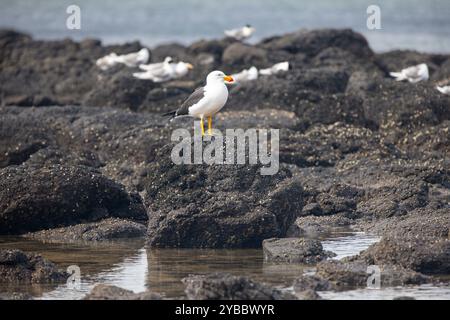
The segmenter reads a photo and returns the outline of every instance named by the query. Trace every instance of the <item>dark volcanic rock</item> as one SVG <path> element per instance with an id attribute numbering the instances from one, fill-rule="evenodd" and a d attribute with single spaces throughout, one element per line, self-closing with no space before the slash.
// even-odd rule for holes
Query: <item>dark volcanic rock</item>
<path id="1" fill-rule="evenodd" d="M 84 300 L 161 300 L 162 298 L 159 294 L 149 291 L 138 293 L 133 292 L 113 285 L 97 284 L 91 291 L 91 292 L 84 297 Z"/>
<path id="2" fill-rule="evenodd" d="M 334 255 L 333 253 L 324 251 L 320 241 L 316 240 L 299 238 L 288 238 L 278 239 L 275 238 L 271 239 L 267 239 L 263 241 L 263 249 L 265 261 L 274 262 L 301 263 L 311 264 L 312 263 L 316 263 Z"/>
<path id="3" fill-rule="evenodd" d="M 401 215 L 406 214 L 414 209 L 422 207 L 426 205 L 428 201 L 428 185 L 421 181 L 412 181 L 409 179 L 402 179 L 394 184 L 384 183 L 380 182 L 379 187 L 366 192 L 366 198 L 358 204 L 358 211 L 363 212 L 369 212 L 379 217 L 389 217 L 395 215 Z"/>
<path id="4" fill-rule="evenodd" d="M 142 173 L 145 169 L 146 162 L 153 161 L 155 155 L 154 150 L 169 141 L 171 127 L 161 117 L 150 114 L 139 114 L 123 110 L 100 108 L 79 107 L 67 106 L 68 107 L 25 108 L 9 107 L 0 109 L 0 167 L 23 164 L 39 168 L 51 165 L 77 166 L 81 165 L 99 169 L 107 176 L 126 185 L 131 190 L 136 191 Z"/>
<path id="5" fill-rule="evenodd" d="M 439 65 L 443 63 L 448 57 L 443 55 L 435 54 L 420 53 L 416 51 L 406 50 L 395 50 L 389 52 L 378 54 L 378 58 L 385 68 L 390 71 L 399 71 L 405 68 L 423 63 L 427 63 L 431 76 L 439 67 Z"/>
<path id="6" fill-rule="evenodd" d="M 224 64 L 235 65 L 245 67 L 245 66 L 254 65 L 258 67 L 262 66 L 267 65 L 268 61 L 266 50 L 238 42 L 236 42 L 227 47 L 223 53 L 222 60 Z"/>
<path id="7" fill-rule="evenodd" d="M 0 282 L 6 282 L 15 283 L 19 282 L 28 283 L 53 283 L 66 281 L 69 275 L 67 273 L 60 270 L 51 262 L 34 253 L 25 253 L 19 250 L 0 250 Z"/>
<path id="8" fill-rule="evenodd" d="M 145 236 L 147 228 L 144 224 L 126 220 L 114 218 L 111 218 L 102 220 L 99 222 L 85 223 L 63 228 L 49 229 L 27 234 L 24 236 L 39 240 L 65 242 L 76 241 L 103 241 L 119 239 L 125 239 L 141 237 Z"/>
<path id="9" fill-rule="evenodd" d="M 348 230 L 348 228 L 353 222 L 351 219 L 342 214 L 336 214 L 328 216 L 315 216 L 315 210 L 319 210 L 314 206 L 318 204 L 310 204 L 305 206 L 302 212 L 303 217 L 299 217 L 291 227 L 288 233 L 288 237 L 306 237 L 315 238 L 322 235 L 328 235 L 331 233 L 338 231 L 343 231 Z"/>
<path id="10" fill-rule="evenodd" d="M 283 130 L 280 134 L 280 161 L 293 164 L 301 167 L 308 166 L 333 166 L 348 154 L 366 151 L 379 148 L 376 135 L 371 130 L 338 122 L 331 125 L 317 125 L 309 129 L 303 133 L 291 130 Z M 325 210 L 332 210 L 332 208 L 325 208 Z"/>
<path id="11" fill-rule="evenodd" d="M 18 292 L 14 292 L 10 293 L 0 293 L 0 300 L 32 300 L 33 298 L 32 296 L 26 293 Z"/>
<path id="12" fill-rule="evenodd" d="M 188 299 L 193 300 L 296 300 L 296 297 L 292 295 L 266 285 L 255 282 L 245 277 L 231 275 L 224 273 L 214 273 L 207 275 L 192 275 L 182 280 L 186 286 L 185 291 Z"/>
<path id="13" fill-rule="evenodd" d="M 262 45 L 264 47 L 273 50 L 285 50 L 292 53 L 303 53 L 309 56 L 313 56 L 325 49 L 331 47 L 341 48 L 356 55 L 356 56 L 371 57 L 373 53 L 366 40 L 363 36 L 348 29 L 339 30 L 331 29 L 322 29 L 320 30 L 312 30 L 310 31 L 304 30 L 278 37 L 271 38 L 264 41 Z"/>
<path id="14" fill-rule="evenodd" d="M 331 283 L 327 280 L 324 279 L 317 276 L 308 276 L 304 275 L 296 279 L 293 284 L 294 292 L 295 290 L 296 294 L 311 290 L 315 292 L 316 291 L 327 291 L 332 290 L 335 288 L 332 283 Z"/>
<path id="15" fill-rule="evenodd" d="M 260 175 L 261 165 L 175 165 L 170 158 L 172 145 L 167 145 L 158 152 L 159 161 L 151 164 L 146 182 L 146 201 L 149 207 L 149 215 L 148 244 L 157 247 L 260 247 L 263 239 L 283 236 L 303 206 L 303 192 L 300 182 L 292 178 L 289 172 L 283 168 L 273 176 Z"/>
<path id="16" fill-rule="evenodd" d="M 191 247 L 258 247 L 264 239 L 294 235 L 322 234 L 334 229 L 356 225 L 362 229 L 377 233 L 383 240 L 358 258 L 362 264 L 377 263 L 430 274 L 448 273 L 448 223 L 450 176 L 450 97 L 437 92 L 435 85 L 450 83 L 450 60 L 448 55 L 400 51 L 374 54 L 362 36 L 349 30 L 325 29 L 299 32 L 267 39 L 256 45 L 242 44 L 231 39 L 203 40 L 188 46 L 174 44 L 162 45 L 152 50 L 152 63 L 168 56 L 193 63 L 195 67 L 185 78 L 160 84 L 134 79 L 131 74 L 137 70 L 120 65 L 103 72 L 94 65 L 96 59 L 113 51 L 122 54 L 139 50 L 142 46 L 137 42 L 116 46 L 102 46 L 100 41 L 89 39 L 81 42 L 33 40 L 30 36 L 7 30 L 0 31 L 0 233 L 21 233 L 55 227 L 70 227 L 62 231 L 45 231 L 67 233 L 69 237 L 108 238 L 140 230 L 122 222 L 109 224 L 111 217 L 130 220 L 145 219 L 145 211 L 135 191 L 145 197 L 151 218 L 148 233 L 150 246 Z M 177 166 L 169 161 L 171 132 L 178 127 L 192 129 L 192 118 L 169 122 L 158 114 L 177 108 L 196 86 L 202 85 L 207 72 L 218 69 L 230 74 L 251 66 L 268 67 L 280 61 L 289 61 L 289 71 L 230 86 L 230 100 L 213 122 L 216 128 L 280 128 L 280 171 L 273 177 L 259 176 L 259 166 Z M 394 81 L 388 73 L 417 63 L 428 63 L 431 80 L 414 84 Z M 352 281 L 358 283 L 359 271 L 352 265 L 356 275 Z"/>
<path id="17" fill-rule="evenodd" d="M 448 274 L 450 270 L 450 249 L 449 232 L 450 210 L 438 202 L 423 208 L 419 208 L 410 212 L 404 216 L 397 216 L 377 222 L 366 229 L 375 232 L 383 236 L 381 241 L 371 246 L 366 250 L 360 254 L 360 259 L 369 264 L 391 264 L 414 270 L 426 274 L 438 275 L 441 274 Z"/>
<path id="18" fill-rule="evenodd" d="M 395 238 L 386 237 L 376 244 L 372 246 L 362 254 L 362 258 L 369 263 L 378 264 L 394 264 L 426 274 L 450 274 L 450 241 L 447 239 L 433 241 L 421 239 L 403 239 L 400 237 L 393 237 Z"/>
<path id="19" fill-rule="evenodd" d="M 99 41 L 88 40 L 81 42 L 75 42 L 67 39 L 59 41 L 39 41 L 22 34 L 13 32 L 1 32 L 0 37 L 1 50 L 0 61 L 0 79 L 2 98 L 1 105 L 22 105 L 27 106 L 80 104 L 84 96 L 100 89 L 103 84 L 98 82 L 98 77 L 101 73 L 95 64 L 97 59 L 113 51 L 119 54 L 123 54 L 139 50 L 142 46 L 138 43 L 131 43 L 120 46 L 103 47 Z M 115 97 L 111 96 L 102 101 L 98 101 L 99 106 L 113 104 Z M 120 87 L 121 91 L 126 91 L 126 87 Z"/>
<path id="20" fill-rule="evenodd" d="M 376 83 L 372 90 L 367 92 L 362 104 L 366 120 L 375 124 L 378 128 L 383 127 L 383 130 L 401 128 L 407 132 L 410 132 L 424 126 L 437 125 L 446 120 L 450 120 L 450 98 L 437 92 L 435 86 L 427 83 L 410 84 L 406 82 L 397 82 L 391 79 L 385 79 Z"/>
<path id="21" fill-rule="evenodd" d="M 147 216 L 139 196 L 135 194 L 128 194 L 122 186 L 108 179 L 95 170 L 81 166 L 74 166 L 70 167 L 59 165 L 39 168 L 23 166 L 11 166 L 0 170 L 0 234 L 16 234 L 63 226 L 89 221 L 94 221 L 109 217 L 115 217 L 139 220 L 146 220 Z"/>
<path id="22" fill-rule="evenodd" d="M 367 272 L 369 264 L 359 260 L 344 259 L 344 261 L 339 261 L 333 260 L 322 262 L 317 265 L 317 271 L 316 276 L 331 283 L 334 289 L 343 290 L 359 287 L 366 287 L 370 273 Z M 401 267 L 389 265 L 379 265 L 381 273 L 380 284 L 382 287 L 410 285 L 415 284 L 421 284 L 431 282 L 431 279 L 419 273 Z"/>
<path id="23" fill-rule="evenodd" d="M 133 77 L 132 75 L 120 73 L 112 76 L 100 76 L 97 83 L 98 88 L 86 94 L 82 102 L 83 105 L 92 106 L 107 106 L 133 110 L 137 110 L 147 96 L 147 94 L 154 86 L 152 81 L 144 81 Z"/>

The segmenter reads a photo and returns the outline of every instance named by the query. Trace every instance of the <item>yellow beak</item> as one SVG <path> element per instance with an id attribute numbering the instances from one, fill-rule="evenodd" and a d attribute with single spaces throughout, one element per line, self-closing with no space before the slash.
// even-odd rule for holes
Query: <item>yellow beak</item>
<path id="1" fill-rule="evenodd" d="M 192 69 L 195 67 L 191 64 L 189 63 L 186 63 L 186 67 L 191 70 Z"/>
<path id="2" fill-rule="evenodd" d="M 230 83 L 234 82 L 234 80 L 232 76 L 225 76 L 224 79 L 225 82 L 229 82 Z"/>

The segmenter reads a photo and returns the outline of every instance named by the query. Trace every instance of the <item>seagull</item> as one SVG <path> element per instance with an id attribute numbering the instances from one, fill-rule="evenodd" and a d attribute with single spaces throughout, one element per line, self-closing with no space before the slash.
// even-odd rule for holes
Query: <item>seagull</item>
<path id="1" fill-rule="evenodd" d="M 269 68 L 259 70 L 259 74 L 264 75 L 270 75 L 278 73 L 278 72 L 287 71 L 289 70 L 289 63 L 288 61 L 284 61 L 276 64 Z"/>
<path id="2" fill-rule="evenodd" d="M 424 63 L 418 65 L 409 67 L 404 69 L 399 72 L 390 72 L 390 75 L 395 78 L 396 78 L 396 81 L 400 81 L 407 80 L 411 83 L 416 83 L 424 80 L 428 80 L 429 78 L 429 73 L 428 66 Z"/>
<path id="3" fill-rule="evenodd" d="M 141 70 L 148 71 L 156 70 L 162 68 L 166 65 L 167 65 L 174 62 L 173 61 L 172 57 L 168 56 L 166 56 L 163 62 L 159 62 L 150 64 L 143 64 L 139 65 L 139 67 Z"/>
<path id="4" fill-rule="evenodd" d="M 96 64 L 100 69 L 104 71 L 107 70 L 116 64 L 117 64 L 117 54 L 113 52 L 103 57 L 98 59 L 96 62 Z"/>
<path id="5" fill-rule="evenodd" d="M 248 24 L 247 25 L 241 28 L 226 30 L 224 32 L 227 37 L 230 37 L 240 41 L 244 40 L 250 37 L 256 30 L 255 28 Z"/>
<path id="6" fill-rule="evenodd" d="M 193 65 L 189 63 L 181 61 L 176 63 L 174 63 L 171 57 L 166 57 L 163 62 L 146 65 L 140 65 L 140 67 L 144 72 L 133 73 L 133 77 L 140 79 L 151 80 L 154 82 L 163 82 L 183 77 L 187 74 L 189 70 L 193 69 Z"/>
<path id="7" fill-rule="evenodd" d="M 148 59 L 149 59 L 150 53 L 147 48 L 143 48 L 137 52 L 135 52 L 123 55 L 118 55 L 114 52 L 111 53 L 101 58 L 96 61 L 96 65 L 102 70 L 106 70 L 115 65 L 119 63 L 124 64 L 129 67 L 137 67 L 138 65 L 147 63 Z"/>
<path id="8" fill-rule="evenodd" d="M 256 80 L 258 77 L 258 70 L 256 67 L 252 66 L 251 68 L 242 70 L 241 72 L 234 74 L 231 75 L 235 81 L 236 82 L 242 82 Z"/>
<path id="9" fill-rule="evenodd" d="M 190 116 L 200 118 L 201 134 L 205 136 L 204 123 L 203 121 L 206 116 L 208 120 L 208 134 L 212 136 L 212 116 L 219 112 L 225 104 L 228 98 L 228 91 L 226 83 L 232 83 L 234 80 L 232 76 L 226 75 L 221 71 L 211 71 L 206 78 L 206 86 L 198 88 L 189 96 L 177 110 L 163 114 L 163 116 L 170 116 L 173 118 L 180 116 Z"/>
<path id="10" fill-rule="evenodd" d="M 119 56 L 118 57 L 118 62 L 126 65 L 129 67 L 137 67 L 138 65 L 147 63 L 150 55 L 149 51 L 146 47 L 140 50 L 140 51 L 123 55 Z"/>
<path id="11" fill-rule="evenodd" d="M 447 95 L 450 95 L 450 86 L 437 86 L 436 89 L 440 92 Z"/>

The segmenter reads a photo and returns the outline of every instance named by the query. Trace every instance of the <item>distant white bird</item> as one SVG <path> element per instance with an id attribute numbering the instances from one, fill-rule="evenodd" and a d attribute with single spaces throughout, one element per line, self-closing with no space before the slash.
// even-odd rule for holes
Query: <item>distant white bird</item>
<path id="1" fill-rule="evenodd" d="M 137 52 L 135 52 L 123 55 L 118 55 L 113 52 L 101 58 L 96 61 L 96 65 L 102 70 L 106 70 L 117 64 L 122 63 L 129 67 L 135 67 L 141 64 L 147 63 L 149 58 L 150 54 L 149 50 L 147 48 L 143 48 Z"/>
<path id="2" fill-rule="evenodd" d="M 244 40 L 250 37 L 256 30 L 255 28 L 248 24 L 247 25 L 241 28 L 226 30 L 224 32 L 227 37 L 230 37 L 240 41 Z"/>
<path id="3" fill-rule="evenodd" d="M 259 74 L 264 75 L 270 75 L 275 74 L 279 72 L 288 71 L 289 69 L 289 63 L 288 61 L 284 61 L 276 64 L 269 68 L 259 70 Z"/>
<path id="4" fill-rule="evenodd" d="M 440 92 L 447 95 L 450 95 L 450 86 L 437 86 L 436 89 Z"/>
<path id="5" fill-rule="evenodd" d="M 396 78 L 396 81 L 402 81 L 407 80 L 411 83 L 415 83 L 429 79 L 429 73 L 428 66 L 424 63 L 418 65 L 409 67 L 404 69 L 399 72 L 390 72 L 390 75 L 395 78 Z"/>
<path id="6" fill-rule="evenodd" d="M 101 58 L 100 58 L 96 61 L 96 65 L 102 70 L 104 71 L 107 70 L 118 63 L 117 60 L 117 54 L 113 52 Z"/>
<path id="7" fill-rule="evenodd" d="M 171 80 L 180 78 L 186 75 L 190 69 L 194 69 L 193 68 L 192 64 L 185 62 L 180 61 L 176 63 L 170 57 L 166 57 L 163 62 L 146 65 L 141 65 L 140 68 L 146 71 L 132 74 L 136 78 L 146 80 L 151 80 L 154 82 L 163 82 Z"/>
<path id="8" fill-rule="evenodd" d="M 258 77 L 258 70 L 256 67 L 252 66 L 251 68 L 242 70 L 241 72 L 234 74 L 231 75 L 233 78 L 237 83 L 242 82 L 256 80 Z"/>
<path id="9" fill-rule="evenodd" d="M 136 52 L 123 55 L 117 57 L 119 63 L 122 63 L 130 67 L 137 67 L 138 65 L 147 63 L 150 56 L 150 51 L 146 48 L 144 48 Z"/>
<path id="10" fill-rule="evenodd" d="M 228 90 L 225 84 L 234 82 L 233 77 L 225 75 L 222 71 L 211 71 L 206 78 L 206 85 L 203 87 L 197 88 L 178 109 L 164 114 L 164 116 L 169 116 L 173 118 L 180 116 L 188 116 L 200 118 L 201 132 L 203 137 L 205 133 L 204 128 L 204 118 L 208 118 L 208 134 L 212 136 L 212 118 L 216 113 L 220 111 L 225 104 L 228 98 Z"/>
<path id="11" fill-rule="evenodd" d="M 160 69 L 165 67 L 172 63 L 173 63 L 173 59 L 169 56 L 166 56 L 163 62 L 159 62 L 150 64 L 142 64 L 138 67 L 141 69 L 147 71 L 151 71 Z"/>

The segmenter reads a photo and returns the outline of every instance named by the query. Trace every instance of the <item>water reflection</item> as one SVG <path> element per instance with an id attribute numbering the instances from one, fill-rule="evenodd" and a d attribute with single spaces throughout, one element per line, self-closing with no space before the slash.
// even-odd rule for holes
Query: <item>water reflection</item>
<path id="1" fill-rule="evenodd" d="M 81 268 L 81 286 L 76 290 L 68 288 L 66 284 L 56 285 L 32 285 L 0 284 L 0 292 L 24 292 L 41 299 L 81 299 L 98 283 L 112 284 L 136 292 L 141 292 L 148 289 L 162 294 L 169 298 L 176 298 L 184 296 L 184 286 L 180 280 L 190 274 L 205 274 L 213 272 L 225 272 L 249 277 L 257 281 L 264 282 L 285 290 L 292 290 L 293 280 L 302 274 L 314 274 L 315 267 L 296 264 L 277 264 L 264 262 L 262 249 L 233 250 L 221 249 L 145 249 L 143 240 L 119 241 L 104 243 L 87 243 L 67 244 L 42 242 L 20 238 L 0 237 L 0 248 L 15 248 L 28 252 L 39 252 L 42 256 L 55 262 L 62 268 L 75 264 Z M 328 292 L 320 293 L 325 299 L 390 299 L 400 296 L 411 296 L 421 299 L 439 297 L 449 299 L 449 287 L 440 287 L 422 286 L 418 287 L 388 288 L 380 290 L 355 290 L 343 292 Z M 340 233 L 322 240 L 324 249 L 337 253 L 336 259 L 355 254 L 365 249 L 379 238 L 362 233 Z"/>
<path id="2" fill-rule="evenodd" d="M 43 242 L 35 240 L 31 240 L 19 237 L 0 237 L 0 249 L 18 249 L 27 252 L 35 252 L 40 254 L 45 258 L 57 264 L 61 269 L 65 269 L 70 265 L 78 265 L 81 270 L 81 286 L 80 290 L 69 289 L 65 284 L 61 285 L 49 284 L 12 284 L 0 283 L 0 292 L 17 292 L 28 293 L 36 298 L 69 299 L 78 299 L 84 296 L 92 287 L 93 283 L 101 281 L 105 281 L 114 282 L 111 278 L 125 287 L 135 288 L 140 290 L 145 288 L 145 280 L 146 274 L 141 271 L 147 270 L 146 261 L 146 257 L 141 257 L 145 252 L 142 248 L 144 244 L 144 240 L 138 240 L 107 242 L 89 242 L 69 243 Z M 137 275 L 142 277 L 141 285 L 137 282 L 129 280 L 126 285 L 120 279 L 127 279 L 126 275 L 130 274 L 131 270 L 135 270 Z M 136 269 L 138 265 L 142 269 Z M 145 261 L 144 265 L 141 260 Z"/>
<path id="3" fill-rule="evenodd" d="M 374 289 L 362 289 L 339 292 L 319 292 L 320 296 L 325 299 L 336 300 L 391 300 L 396 298 L 405 297 L 423 300 L 450 300 L 450 286 L 421 285 L 421 286 L 394 287 L 386 288 L 382 288 L 378 290 Z"/>
<path id="4" fill-rule="evenodd" d="M 163 292 L 169 297 L 177 297 L 183 294 L 184 286 L 181 282 L 182 278 L 186 277 L 190 274 L 202 274 L 216 272 L 225 272 L 237 275 L 244 275 L 260 281 L 276 283 L 278 285 L 283 285 L 285 280 L 287 284 L 293 277 L 298 276 L 300 271 L 291 272 L 291 276 L 281 277 L 278 273 L 276 278 L 272 280 L 270 269 L 268 274 L 263 259 L 262 250 L 255 249 L 235 250 L 219 249 L 221 250 L 205 249 L 148 249 L 147 252 L 149 271 L 148 276 L 148 287 L 157 292 Z M 299 266 L 287 266 L 287 269 L 294 270 L 298 270 Z"/>

